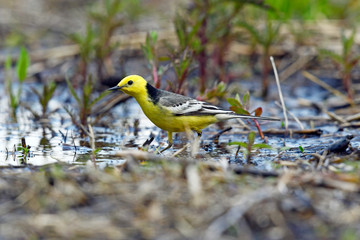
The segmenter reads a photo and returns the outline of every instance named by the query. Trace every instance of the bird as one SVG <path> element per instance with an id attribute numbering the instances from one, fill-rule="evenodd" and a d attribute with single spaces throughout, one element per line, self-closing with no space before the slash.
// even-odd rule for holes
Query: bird
<path id="1" fill-rule="evenodd" d="M 144 113 L 154 125 L 166 131 L 168 135 L 168 146 L 159 152 L 163 152 L 171 147 L 173 143 L 173 139 L 172 136 L 174 132 L 184 132 L 190 129 L 196 132 L 200 138 L 202 134 L 202 129 L 206 128 L 209 125 L 221 121 L 237 118 L 248 119 L 271 120 L 279 121 L 281 119 L 270 117 L 262 117 L 237 114 L 233 111 L 227 110 L 221 108 L 210 104 L 206 102 L 197 100 L 190 97 L 163 90 L 155 88 L 142 77 L 138 75 L 129 75 L 122 79 L 116 86 L 109 89 L 111 91 L 117 91 L 119 90 L 135 98 Z"/>

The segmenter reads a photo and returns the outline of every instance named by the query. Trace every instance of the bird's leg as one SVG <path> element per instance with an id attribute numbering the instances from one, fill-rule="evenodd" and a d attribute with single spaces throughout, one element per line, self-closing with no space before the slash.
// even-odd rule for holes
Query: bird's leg
<path id="1" fill-rule="evenodd" d="M 200 146 L 200 140 L 202 135 L 202 131 L 197 131 L 197 135 L 198 134 L 196 138 L 196 140 L 199 144 L 199 148 Z"/>
<path id="2" fill-rule="evenodd" d="M 192 145 L 191 149 L 191 153 L 192 157 L 196 157 L 194 156 L 199 152 L 200 144 L 200 140 L 202 133 L 201 131 L 196 131 L 198 135 L 197 136 L 195 139 L 194 143 Z"/>
<path id="3" fill-rule="evenodd" d="M 161 150 L 160 153 L 161 153 L 170 148 L 171 148 L 171 147 L 173 143 L 172 134 L 173 133 L 168 131 L 168 146 Z"/>

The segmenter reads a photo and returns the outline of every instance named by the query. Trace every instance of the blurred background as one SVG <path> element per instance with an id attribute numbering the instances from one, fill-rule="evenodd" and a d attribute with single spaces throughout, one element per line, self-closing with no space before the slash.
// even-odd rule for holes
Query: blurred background
<path id="1" fill-rule="evenodd" d="M 31 52 L 30 76 L 40 77 L 66 61 L 77 68 L 66 69 L 74 82 L 84 81 L 89 71 L 102 84 L 111 85 L 124 75 L 136 72 L 147 77 L 159 85 L 161 81 L 174 91 L 183 92 L 193 78 L 193 83 L 199 83 L 201 95 L 221 82 L 227 82 L 235 78 L 254 78 L 260 82 L 259 91 L 263 97 L 267 96 L 268 86 L 268 75 L 272 73 L 268 59 L 270 55 L 276 56 L 280 73 L 296 60 L 302 59 L 304 67 L 309 67 L 309 56 L 316 57 L 315 63 L 339 71 L 322 71 L 323 77 L 334 77 L 343 79 L 345 91 L 353 98 L 349 85 L 349 71 L 354 71 L 350 78 L 359 78 L 355 66 L 349 59 L 345 65 L 344 59 L 353 52 L 357 51 L 359 38 L 356 32 L 359 19 L 358 13 L 360 5 L 356 0 L 287 1 L 283 0 L 255 1 L 228 0 L 224 1 L 214 0 L 200 1 L 196 0 L 172 1 L 153 0 L 145 1 L 117 1 L 113 0 L 85 1 L 62 1 L 20 0 L 10 1 L 0 0 L 0 37 L 1 41 L 0 63 L 4 63 L 7 56 L 11 55 L 14 61 L 21 45 Z M 342 36 L 349 38 L 354 35 L 348 42 L 347 53 L 341 53 L 346 44 Z M 144 61 L 141 65 L 132 66 L 132 58 L 135 62 Z M 285 78 L 289 77 L 291 72 L 285 72 Z M 56 79 L 62 76 L 52 76 Z"/>

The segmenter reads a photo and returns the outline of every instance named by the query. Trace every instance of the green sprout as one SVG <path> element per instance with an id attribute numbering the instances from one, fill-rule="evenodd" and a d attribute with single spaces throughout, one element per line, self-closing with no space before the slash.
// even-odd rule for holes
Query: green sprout
<path id="1" fill-rule="evenodd" d="M 27 161 L 30 154 L 30 146 L 26 145 L 26 142 L 24 137 L 22 137 L 21 140 L 21 144 L 18 145 L 17 150 L 17 151 L 21 152 L 21 155 L 19 156 L 20 162 L 20 164 L 27 164 Z"/>
<path id="2" fill-rule="evenodd" d="M 90 23 L 87 24 L 86 32 L 84 36 L 79 33 L 74 33 L 69 35 L 69 38 L 75 43 L 79 46 L 79 53 L 81 61 L 79 63 L 79 74 L 81 75 L 81 79 L 83 82 L 86 78 L 88 69 L 88 66 L 95 53 L 94 54 L 95 44 L 95 32 Z"/>
<path id="3" fill-rule="evenodd" d="M 271 68 L 271 65 L 269 60 L 270 54 L 270 50 L 271 46 L 278 42 L 280 38 L 279 33 L 281 22 L 275 22 L 274 20 L 270 19 L 269 14 L 265 21 L 264 27 L 262 28 L 254 27 L 260 25 L 256 22 L 252 23 L 247 22 L 243 20 L 239 21 L 238 25 L 246 29 L 250 34 L 254 42 L 262 47 L 262 90 L 261 92 L 263 97 L 266 98 L 268 95 L 269 81 L 268 79 Z"/>
<path id="4" fill-rule="evenodd" d="M 5 82 L 7 92 L 9 99 L 9 106 L 11 110 L 11 116 L 13 120 L 13 121 L 17 122 L 17 110 L 21 103 L 21 96 L 23 84 L 25 80 L 27 75 L 27 71 L 30 64 L 30 58 L 27 51 L 25 47 L 21 47 L 20 53 L 16 66 L 16 71 L 19 83 L 18 89 L 17 89 L 16 93 L 14 93 L 13 84 L 13 79 L 11 75 L 12 68 L 11 65 L 11 59 L 10 57 L 6 59 L 5 65 L 5 69 L 6 75 L 5 79 L 6 83 Z"/>
<path id="5" fill-rule="evenodd" d="M 43 86 L 42 92 L 40 92 L 36 89 L 32 87 L 31 88 L 32 92 L 36 95 L 41 105 L 41 114 L 38 113 L 33 110 L 32 107 L 24 103 L 24 107 L 31 112 L 35 120 L 45 119 L 49 117 L 52 113 L 56 111 L 56 110 L 49 112 L 48 106 L 50 101 L 52 98 L 57 87 L 56 83 L 52 81 L 49 83 L 44 83 Z"/>
<path id="6" fill-rule="evenodd" d="M 360 59 L 360 55 L 354 53 L 353 49 L 354 47 L 356 31 L 354 29 L 351 34 L 347 37 L 343 31 L 341 34 L 342 52 L 339 54 L 329 50 L 321 49 L 320 53 L 330 58 L 335 64 L 338 69 L 341 73 L 342 82 L 345 89 L 348 95 L 348 97 L 352 102 L 354 95 L 352 85 L 352 80 L 351 75 L 353 70 L 358 63 Z"/>
<path id="7" fill-rule="evenodd" d="M 238 153 L 241 149 L 243 153 L 247 163 L 251 163 L 250 162 L 252 155 L 253 150 L 260 149 L 273 149 L 270 145 L 263 143 L 259 143 L 255 144 L 255 131 L 254 133 L 253 131 L 248 134 L 248 142 L 231 142 L 227 145 L 234 145 L 238 146 L 238 149 L 235 156 L 236 158 Z"/>
<path id="8" fill-rule="evenodd" d="M 264 1 L 257 1 L 253 2 L 244 0 L 237 1 L 233 0 L 226 1 L 216 0 L 193 0 L 191 3 L 192 8 L 187 8 L 177 12 L 174 23 L 179 47 L 178 56 L 182 56 L 185 50 L 189 52 L 186 55 L 191 57 L 191 62 L 195 63 L 198 69 L 198 76 L 201 94 L 205 93 L 211 75 L 219 75 L 215 82 L 223 81 L 226 82 L 227 78 L 225 68 L 225 56 L 231 44 L 236 38 L 238 34 L 233 30 L 236 26 L 236 20 L 246 4 L 250 4 L 262 7 Z M 188 62 L 184 63 L 180 69 L 188 69 L 188 65 L 190 65 L 190 61 L 185 58 Z M 186 70 L 181 73 L 187 74 Z"/>
<path id="9" fill-rule="evenodd" d="M 144 11 L 139 0 L 103 0 L 88 11 L 88 22 L 85 34 L 84 35 L 77 33 L 69 35 L 70 39 L 79 46 L 79 52 L 81 59 L 79 65 L 79 73 L 82 77 L 81 81 L 86 81 L 88 70 L 88 66 L 91 61 L 96 61 L 97 77 L 103 83 L 108 75 L 112 74 L 114 71 L 111 60 L 111 56 L 116 49 L 120 44 L 118 40 L 114 39 L 114 37 L 118 29 L 128 23 L 133 21 Z"/>
<path id="10" fill-rule="evenodd" d="M 102 115 L 97 116 L 95 119 L 90 122 L 88 120 L 92 113 L 92 107 L 99 101 L 109 93 L 109 91 L 105 91 L 100 94 L 97 97 L 93 98 L 94 92 L 94 83 L 91 77 L 88 77 L 82 89 L 82 92 L 78 94 L 67 77 L 66 80 L 69 90 L 71 94 L 74 98 L 78 106 L 78 115 L 77 115 L 67 107 L 64 107 L 65 111 L 69 114 L 73 123 L 78 127 L 83 135 L 85 135 L 84 129 L 86 129 L 89 124 L 94 125 L 99 121 Z"/>
<path id="11" fill-rule="evenodd" d="M 148 62 L 151 70 L 154 83 L 156 88 L 160 88 L 161 84 L 161 80 L 159 72 L 159 58 L 157 54 L 157 50 L 156 47 L 158 35 L 156 31 L 152 31 L 148 33 L 147 32 L 145 43 L 144 45 L 140 45 Z"/>
<path id="12" fill-rule="evenodd" d="M 190 72 L 190 65 L 194 62 L 193 55 L 193 51 L 190 46 L 192 45 L 192 41 L 196 41 L 195 38 L 196 28 L 189 30 L 187 26 L 187 22 L 185 20 L 181 15 L 177 14 L 174 21 L 175 31 L 177 37 L 178 43 L 177 47 L 174 47 L 169 44 L 167 44 L 168 49 L 169 53 L 169 59 L 174 70 L 176 75 L 177 86 L 173 87 L 173 91 L 179 93 L 183 93 L 183 86 L 186 79 Z"/>
<path id="13" fill-rule="evenodd" d="M 304 153 L 304 148 L 301 146 L 299 146 L 299 150 L 302 152 L 300 153 Z"/>
<path id="14" fill-rule="evenodd" d="M 216 101 L 217 104 L 220 100 L 224 99 L 227 93 L 226 84 L 223 82 L 219 82 L 214 88 L 210 89 L 206 92 L 206 100 L 212 100 L 212 102 Z M 215 100 L 213 100 L 214 98 Z"/>
<path id="15" fill-rule="evenodd" d="M 240 100 L 240 96 L 237 94 L 235 98 L 227 98 L 228 103 L 231 105 L 230 108 L 230 110 L 234 111 L 235 113 L 244 115 L 248 115 L 250 116 L 252 112 L 253 114 L 254 112 L 255 116 L 260 117 L 262 113 L 262 108 L 260 107 L 257 108 L 250 113 L 249 111 L 250 105 L 250 93 L 248 92 L 245 94 L 244 95 L 242 100 Z M 264 139 L 264 136 L 262 132 L 259 124 L 257 120 L 255 119 L 250 119 L 253 120 L 256 126 L 261 137 L 261 139 Z"/>
<path id="16" fill-rule="evenodd" d="M 182 89 L 184 83 L 188 75 L 190 70 L 189 69 L 192 62 L 191 53 L 190 55 L 189 51 L 185 50 L 182 55 L 181 55 L 177 57 L 171 57 L 171 61 L 173 68 L 174 68 L 178 84 L 176 92 L 178 93 L 182 93 L 183 90 Z"/>
<path id="17" fill-rule="evenodd" d="M 139 0 L 103 0 L 101 7 L 91 11 L 88 14 L 89 18 L 92 22 L 95 33 L 95 45 L 94 49 L 95 53 L 95 58 L 97 65 L 97 71 L 98 77 L 103 83 L 105 74 L 109 74 L 112 70 L 112 66 L 110 58 L 115 49 L 121 44 L 117 41 L 113 41 L 112 37 L 113 37 L 118 29 L 128 23 L 133 21 L 144 11 Z"/>

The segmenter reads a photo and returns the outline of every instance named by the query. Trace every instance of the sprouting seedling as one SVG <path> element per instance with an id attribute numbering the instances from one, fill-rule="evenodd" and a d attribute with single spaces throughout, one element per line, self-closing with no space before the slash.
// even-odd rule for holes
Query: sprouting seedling
<path id="1" fill-rule="evenodd" d="M 94 165 L 95 169 L 96 167 L 96 157 L 97 153 L 101 150 L 100 148 L 96 148 L 95 139 L 95 135 L 93 129 L 93 128 L 90 123 L 88 126 L 89 131 L 86 131 L 86 132 L 90 139 L 90 144 L 92 151 L 92 161 Z"/>
<path id="2" fill-rule="evenodd" d="M 88 65 L 93 57 L 95 48 L 95 32 L 90 23 L 88 23 L 87 26 L 86 31 L 84 36 L 79 33 L 74 33 L 69 35 L 69 38 L 75 43 L 79 46 L 79 53 L 81 60 L 79 64 L 79 72 L 81 76 L 83 81 L 85 80 L 87 75 Z"/>
<path id="3" fill-rule="evenodd" d="M 181 48 L 179 52 L 181 54 L 186 51 L 183 56 L 191 56 L 197 61 L 199 70 L 200 92 L 204 94 L 206 87 L 206 82 L 208 58 L 207 54 L 206 47 L 209 43 L 209 39 L 207 33 L 209 19 L 210 5 L 208 1 L 194 1 L 194 7 L 190 11 L 186 12 L 186 16 L 182 16 L 178 14 L 175 19 L 175 27 L 178 40 L 179 44 Z M 179 69 L 184 70 L 187 65 L 191 63 L 191 59 L 185 57 L 182 59 L 184 63 Z M 186 71 L 182 71 L 183 74 L 187 74 Z"/>
<path id="4" fill-rule="evenodd" d="M 44 119 L 48 118 L 51 114 L 55 112 L 56 110 L 49 112 L 48 105 L 53 96 L 57 86 L 55 82 L 51 81 L 50 83 L 44 83 L 42 92 L 40 92 L 36 89 L 32 87 L 31 88 L 32 92 L 37 96 L 39 101 L 41 105 L 41 114 L 35 112 L 32 107 L 24 103 L 24 107 L 32 113 L 35 120 Z"/>
<path id="5" fill-rule="evenodd" d="M 199 96 L 198 98 L 197 96 L 197 100 L 206 101 L 210 102 L 214 104 L 218 104 L 221 100 L 225 99 L 225 98 L 227 94 L 227 85 L 223 82 L 219 82 L 216 86 L 210 89 L 206 90 L 205 95 L 204 97 Z"/>
<path id="6" fill-rule="evenodd" d="M 12 68 L 11 65 L 11 57 L 7 58 L 6 62 L 5 62 L 6 82 L 6 87 L 7 93 L 9 97 L 9 106 L 11 109 L 11 115 L 12 119 L 16 122 L 17 121 L 17 117 L 16 113 L 18 108 L 20 105 L 20 99 L 22 91 L 22 87 L 27 75 L 27 70 L 30 64 L 30 58 L 26 49 L 26 48 L 22 47 L 20 51 L 20 53 L 16 66 L 16 71 L 19 83 L 19 85 L 16 93 L 14 93 L 13 86 L 12 81 L 13 83 L 13 79 L 11 75 Z"/>
<path id="7" fill-rule="evenodd" d="M 27 51 L 25 47 L 22 47 L 20 51 L 20 54 L 19 59 L 16 66 L 17 75 L 20 82 L 21 83 L 23 83 L 26 78 L 27 74 L 27 70 L 30 64 L 30 58 Z"/>
<path id="8" fill-rule="evenodd" d="M 330 58 L 334 62 L 341 73 L 343 85 L 348 95 L 348 97 L 352 102 L 353 98 L 353 92 L 351 74 L 354 68 L 358 63 L 360 59 L 360 55 L 355 55 L 352 50 L 355 42 L 355 38 L 356 32 L 354 29 L 351 34 L 347 37 L 343 31 L 341 34 L 342 52 L 339 54 L 329 50 L 323 49 L 319 50 L 321 54 Z"/>
<path id="9" fill-rule="evenodd" d="M 171 61 L 174 63 L 178 63 L 175 67 L 178 80 L 180 86 L 183 84 L 184 80 L 188 73 L 190 64 L 194 61 L 197 61 L 200 90 L 201 94 L 205 92 L 206 88 L 209 54 L 207 49 L 210 43 L 210 31 L 211 25 L 214 21 L 211 20 L 212 15 L 219 15 L 217 10 L 220 5 L 214 1 L 207 1 L 195 0 L 193 3 L 193 7 L 183 13 L 178 12 L 175 18 L 174 22 L 176 34 L 178 41 L 179 48 L 176 55 L 177 61 Z M 178 92 L 180 92 L 182 88 L 178 87 Z"/>
<path id="10" fill-rule="evenodd" d="M 233 31 L 236 24 L 236 20 L 246 5 L 254 5 L 266 8 L 263 1 L 215 1 L 193 0 L 191 7 L 182 13 L 179 11 L 175 19 L 175 27 L 179 44 L 180 46 L 184 43 L 191 53 L 195 62 L 198 67 L 198 76 L 201 95 L 205 92 L 209 81 L 209 71 L 215 75 L 219 75 L 220 81 L 226 81 L 225 58 L 226 54 L 231 44 L 237 37 L 236 31 Z"/>
<path id="11" fill-rule="evenodd" d="M 111 56 L 115 50 L 120 44 L 118 40 L 114 38 L 116 31 L 126 23 L 134 21 L 144 10 L 139 0 L 126 1 L 116 0 L 103 0 L 97 2 L 100 4 L 95 4 L 94 7 L 87 11 L 87 27 L 84 35 L 77 33 L 69 35 L 69 38 L 78 45 L 81 60 L 79 64 L 79 73 L 82 77 L 81 81 L 86 81 L 88 73 L 88 66 L 90 62 L 95 61 L 97 70 L 97 76 L 102 82 L 109 75 L 113 73 L 114 70 L 112 66 Z"/>
<path id="12" fill-rule="evenodd" d="M 176 92 L 179 93 L 180 93 L 182 92 L 182 88 L 186 78 L 188 76 L 189 72 L 190 65 L 192 62 L 192 60 L 191 55 L 187 49 L 186 49 L 181 56 L 178 57 L 180 58 L 171 58 L 172 65 L 175 71 L 175 72 L 177 79 L 178 84 Z"/>
<path id="13" fill-rule="evenodd" d="M 304 149 L 300 144 L 299 149 L 301 152 L 302 153 L 304 153 Z"/>
<path id="14" fill-rule="evenodd" d="M 220 82 L 213 88 L 206 92 L 206 99 L 211 99 L 215 98 L 218 99 L 222 99 L 226 96 L 227 92 L 226 87 L 227 87 L 225 83 L 224 82 Z"/>
<path id="15" fill-rule="evenodd" d="M 240 37 L 239 32 L 235 30 L 238 19 L 247 3 L 263 8 L 268 8 L 263 1 L 228 1 L 226 4 L 222 1 L 214 1 L 213 8 L 210 12 L 215 12 L 210 14 L 208 31 L 209 41 L 212 45 L 212 51 L 210 52 L 211 60 L 211 68 L 210 70 L 211 74 L 218 75 L 218 82 L 227 82 L 229 79 L 226 61 L 226 57 L 233 42 Z"/>
<path id="16" fill-rule="evenodd" d="M 110 74 L 103 70 L 112 71 L 111 61 L 110 58 L 115 49 L 120 45 L 120 41 L 113 41 L 112 38 L 115 34 L 118 29 L 127 23 L 135 20 L 144 10 L 141 5 L 139 0 L 126 1 L 114 0 L 105 0 L 101 1 L 102 7 L 88 12 L 88 16 L 93 25 L 96 36 L 94 49 L 95 53 L 95 58 L 97 65 L 98 78 L 102 81 L 104 80 L 104 73 Z"/>
<path id="17" fill-rule="evenodd" d="M 237 145 L 238 147 L 238 149 L 235 157 L 237 157 L 238 152 L 241 150 L 243 151 L 246 159 L 246 162 L 249 163 L 251 159 L 252 155 L 252 151 L 256 149 L 271 149 L 273 148 L 269 145 L 264 143 L 259 143 L 255 144 L 255 131 L 254 133 L 253 131 L 248 134 L 248 142 L 230 142 L 229 145 Z"/>
<path id="18" fill-rule="evenodd" d="M 175 72 L 176 76 L 177 85 L 174 87 L 172 87 L 175 92 L 179 93 L 183 93 L 183 85 L 186 79 L 190 72 L 190 67 L 194 60 L 194 55 L 193 57 L 194 49 L 194 45 L 197 45 L 192 42 L 198 42 L 195 35 L 197 30 L 196 26 L 189 27 L 186 21 L 181 15 L 177 14 L 174 20 L 174 24 L 176 36 L 177 36 L 178 44 L 175 48 L 168 43 L 166 43 L 169 52 L 168 57 L 171 64 Z"/>
<path id="19" fill-rule="evenodd" d="M 156 88 L 160 88 L 161 83 L 161 79 L 160 79 L 158 67 L 159 61 L 156 47 L 158 35 L 156 31 L 152 31 L 147 33 L 146 37 L 145 44 L 141 46 L 141 47 L 148 62 L 151 70 L 154 83 Z"/>
<path id="20" fill-rule="evenodd" d="M 269 82 L 268 78 L 271 68 L 270 62 L 268 60 L 270 56 L 270 49 L 273 44 L 278 41 L 280 37 L 279 32 L 281 24 L 280 22 L 275 23 L 272 19 L 268 16 L 265 21 L 266 21 L 263 29 L 259 29 L 256 27 L 258 24 L 251 24 L 245 21 L 241 21 L 237 24 L 241 27 L 245 28 L 249 32 L 256 44 L 260 45 L 263 50 L 262 65 L 262 96 L 267 98 Z"/>
<path id="21" fill-rule="evenodd" d="M 97 97 L 93 98 L 94 92 L 93 93 L 94 84 L 91 77 L 88 77 L 85 82 L 84 86 L 82 86 L 82 92 L 78 94 L 68 78 L 66 78 L 67 85 L 71 94 L 74 98 L 78 105 L 77 114 L 76 114 L 67 107 L 64 107 L 65 111 L 68 113 L 72 120 L 72 121 L 81 131 L 84 134 L 83 128 L 84 130 L 89 124 L 94 125 L 99 121 L 102 115 L 97 116 L 90 124 L 88 121 L 88 119 L 92 113 L 92 107 L 99 101 L 109 93 L 109 91 L 105 91 L 100 93 Z"/>
<path id="22" fill-rule="evenodd" d="M 238 114 L 249 115 L 251 115 L 252 112 L 253 114 L 254 112 L 255 116 L 260 117 L 262 113 L 262 108 L 260 107 L 257 108 L 250 113 L 249 111 L 250 103 L 250 93 L 248 92 L 245 94 L 244 94 L 242 102 L 240 99 L 240 96 L 237 94 L 235 98 L 227 98 L 228 103 L 232 106 L 230 106 L 230 110 L 231 110 Z M 250 119 L 253 120 L 255 124 L 262 139 L 264 138 L 264 136 L 262 132 L 259 124 L 257 120 L 255 119 Z"/>
<path id="23" fill-rule="evenodd" d="M 17 151 L 21 152 L 20 159 L 20 164 L 26 164 L 30 153 L 30 146 L 27 146 L 26 143 L 25 139 L 23 136 L 21 139 L 21 144 L 19 144 L 18 148 L 17 146 Z"/>
<path id="24" fill-rule="evenodd" d="M 177 50 L 172 52 L 171 57 L 171 61 L 176 73 L 178 83 L 177 92 L 181 92 L 184 82 L 190 71 L 189 69 L 192 63 L 196 63 L 197 68 L 200 92 L 202 95 L 205 91 L 209 81 L 209 71 L 215 74 L 219 73 L 221 81 L 225 79 L 225 55 L 232 41 L 236 38 L 233 29 L 233 20 L 244 6 L 244 2 L 234 1 L 229 1 L 225 3 L 221 1 L 213 1 L 193 0 L 192 7 L 182 11 L 178 11 L 174 21 L 175 32 L 177 37 L 178 43 Z M 209 66 L 212 62 L 209 60 L 213 60 L 213 65 Z"/>

